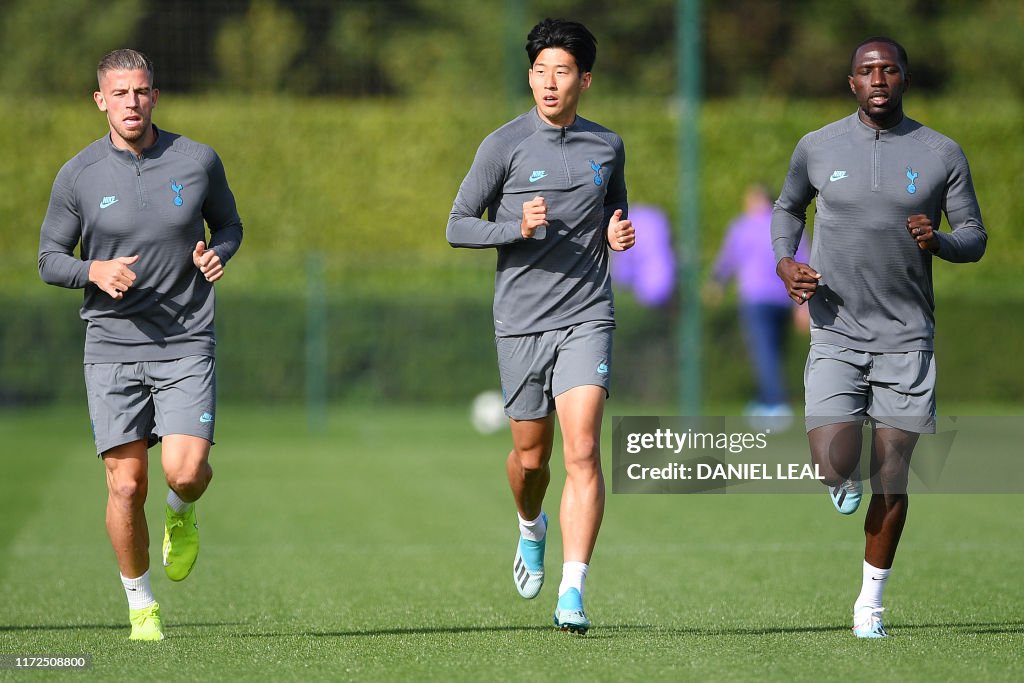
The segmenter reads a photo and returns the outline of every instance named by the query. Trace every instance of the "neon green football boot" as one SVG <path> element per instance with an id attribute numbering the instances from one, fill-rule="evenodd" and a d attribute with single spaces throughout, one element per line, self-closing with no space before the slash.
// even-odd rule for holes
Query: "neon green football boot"
<path id="1" fill-rule="evenodd" d="M 167 576 L 174 581 L 180 581 L 185 579 L 191 571 L 197 558 L 199 546 L 198 527 L 195 510 L 195 503 L 189 506 L 187 511 L 178 515 L 169 505 L 165 507 L 165 531 L 163 543 L 163 563 Z"/>
<path id="2" fill-rule="evenodd" d="M 151 606 L 139 609 L 129 609 L 129 616 L 132 628 L 129 640 L 142 641 L 158 641 L 163 639 L 162 623 L 159 604 L 154 602 Z"/>

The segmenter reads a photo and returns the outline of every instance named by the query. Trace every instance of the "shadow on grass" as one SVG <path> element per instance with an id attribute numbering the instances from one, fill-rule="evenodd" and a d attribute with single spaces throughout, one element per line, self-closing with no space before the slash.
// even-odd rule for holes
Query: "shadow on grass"
<path id="1" fill-rule="evenodd" d="M 128 623 L 107 624 L 43 624 L 21 625 L 6 625 L 0 624 L 0 632 L 10 632 L 55 631 L 94 630 L 125 630 L 130 627 Z M 244 622 L 211 622 L 203 623 L 194 622 L 185 624 L 174 623 L 174 627 L 212 627 L 241 626 Z"/>
<path id="2" fill-rule="evenodd" d="M 803 633 L 849 632 L 851 628 L 846 624 L 837 626 L 777 627 L 747 628 L 729 628 L 659 629 L 655 627 L 648 627 L 656 631 L 661 630 L 673 633 L 682 633 L 694 635 L 736 635 L 740 636 Z M 897 624 L 886 629 L 894 633 L 905 631 L 940 629 L 948 629 L 969 634 L 977 634 L 1024 633 L 1024 621 L 1012 622 L 980 622 L 976 623 L 962 622 L 909 624 Z"/>
<path id="3" fill-rule="evenodd" d="M 399 636 L 445 634 L 555 632 L 554 626 L 528 625 L 505 625 L 501 626 L 466 626 L 304 631 L 259 631 L 225 634 L 243 638 L 317 637 L 329 638 Z M 608 624 L 599 626 L 588 634 L 587 638 L 614 637 L 621 634 L 642 633 L 649 635 L 684 636 L 761 636 L 786 634 L 843 632 L 849 630 L 848 626 L 829 625 L 823 626 L 724 628 L 709 627 L 699 628 L 630 624 Z M 888 629 L 898 636 L 899 632 L 938 629 L 947 629 L 971 635 L 1024 634 L 1024 621 L 1005 622 L 978 622 L 901 624 Z M 26 632 L 92 630 L 123 630 L 127 625 L 119 624 L 66 624 L 0 625 L 0 632 Z M 193 627 L 210 628 L 245 626 L 245 622 L 186 622 L 174 624 L 176 629 Z"/>
<path id="4" fill-rule="evenodd" d="M 686 636 L 759 636 L 783 634 L 849 632 L 849 626 L 815 626 L 747 628 L 681 628 L 646 625 L 610 624 L 597 626 L 587 637 L 611 637 L 624 633 L 644 633 L 649 635 Z M 555 632 L 554 626 L 531 625 L 527 626 L 507 625 L 508 626 L 420 627 L 326 631 L 243 633 L 239 637 L 282 637 L 293 636 L 330 637 L 359 637 L 510 632 Z M 1024 634 L 1024 621 L 1005 622 L 906 624 L 890 628 L 894 632 L 931 629 L 950 629 L 969 634 Z"/>
<path id="5" fill-rule="evenodd" d="M 334 638 L 341 637 L 364 637 L 413 635 L 451 634 L 518 632 L 540 632 L 555 631 L 554 626 L 528 625 L 530 626 L 508 625 L 507 626 L 427 627 L 418 627 L 378 629 L 324 631 L 266 632 L 241 633 L 236 635 L 243 637 L 279 637 L 302 636 Z"/>

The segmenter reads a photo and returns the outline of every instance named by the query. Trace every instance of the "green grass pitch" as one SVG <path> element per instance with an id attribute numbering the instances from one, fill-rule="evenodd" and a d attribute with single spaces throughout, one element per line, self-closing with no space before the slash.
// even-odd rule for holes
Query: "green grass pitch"
<path id="1" fill-rule="evenodd" d="M 85 408 L 0 411 L 3 473 L 0 482 L 0 654 L 90 654 L 91 671 L 55 676 L 111 680 L 851 680 L 1018 680 L 1024 671 L 1024 519 L 1021 496 L 920 495 L 913 498 L 908 526 L 886 595 L 888 640 L 860 642 L 849 633 L 850 607 L 859 587 L 863 512 L 847 519 L 834 513 L 825 495 L 609 495 L 605 521 L 587 587 L 586 605 L 595 626 L 585 638 L 557 632 L 550 623 L 561 564 L 556 505 L 563 480 L 557 454 L 547 508 L 555 523 L 549 545 L 549 581 L 536 601 L 519 599 L 509 579 L 517 528 L 502 468 L 509 435 L 480 436 L 472 432 L 464 408 L 334 408 L 322 435 L 309 436 L 302 411 L 221 407 L 212 486 L 198 507 L 203 549 L 190 579 L 173 585 L 158 567 L 163 484 L 154 449 L 149 511 L 155 593 L 163 608 L 167 639 L 161 643 L 128 643 L 127 609 L 103 526 L 105 490 L 102 467 L 92 455 Z M 0 668 L 0 680 L 28 680 L 27 673 Z"/>

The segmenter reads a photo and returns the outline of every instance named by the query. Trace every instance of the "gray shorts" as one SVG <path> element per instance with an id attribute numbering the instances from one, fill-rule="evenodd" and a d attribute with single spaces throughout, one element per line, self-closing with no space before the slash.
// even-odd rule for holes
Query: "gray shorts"
<path id="1" fill-rule="evenodd" d="M 810 347 L 804 374 L 806 431 L 825 425 L 863 420 L 867 417 L 879 425 L 916 433 L 935 433 L 935 384 L 936 372 L 934 354 L 929 351 L 916 351 L 901 353 L 876 353 L 859 351 L 827 343 L 813 343 Z"/>
<path id="2" fill-rule="evenodd" d="M 610 385 L 610 369 L 614 323 L 607 321 L 591 321 L 565 328 L 529 335 L 496 338 L 497 354 L 506 415 L 515 420 L 530 420 L 545 417 L 555 410 L 555 397 L 577 386 L 594 385 L 604 388 L 607 396 Z"/>
<path id="3" fill-rule="evenodd" d="M 189 356 L 177 360 L 86 364 L 84 368 L 89 409 L 97 452 L 101 454 L 114 447 L 145 438 L 150 447 L 167 434 L 180 434 L 201 437 L 213 443 L 215 407 L 215 359 L 207 356 Z"/>

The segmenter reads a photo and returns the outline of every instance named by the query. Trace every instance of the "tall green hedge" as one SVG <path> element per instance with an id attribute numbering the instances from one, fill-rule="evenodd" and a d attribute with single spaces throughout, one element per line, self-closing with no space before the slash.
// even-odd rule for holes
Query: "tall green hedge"
<path id="1" fill-rule="evenodd" d="M 157 124 L 212 144 L 222 156 L 246 226 L 246 241 L 235 277 L 246 278 L 247 286 L 274 289 L 278 283 L 264 281 L 262 262 L 269 258 L 290 258 L 300 263 L 310 251 L 323 252 L 331 261 L 360 263 L 367 259 L 427 261 L 442 267 L 460 268 L 470 257 L 449 249 L 444 240 L 444 228 L 452 201 L 482 138 L 503 122 L 504 103 L 472 101 L 335 101 L 323 99 L 237 99 L 186 97 L 165 93 L 155 114 Z M 957 139 L 968 155 L 993 247 L 980 265 L 935 268 L 939 291 L 1021 291 L 1024 242 L 1017 218 L 1024 210 L 1018 149 L 1024 145 L 1024 109 L 1018 101 L 993 101 L 971 111 L 969 121 L 958 101 L 917 100 L 907 95 L 909 114 Z M 713 258 L 726 224 L 739 210 L 743 187 L 753 180 L 780 186 L 793 148 L 801 135 L 854 110 L 852 101 L 798 102 L 771 100 L 732 100 L 706 103 L 700 125 L 702 164 L 700 195 L 703 239 L 697 251 L 705 269 Z M 0 287 L 37 288 L 34 270 L 37 235 L 53 177 L 66 160 L 105 131 L 105 120 L 88 98 L 73 102 L 38 100 L 30 108 L 10 97 L 0 97 L 0 145 L 6 160 L 0 167 L 0 211 L 5 223 L 0 234 Z M 674 217 L 677 211 L 676 116 L 670 101 L 588 95 L 581 112 L 617 130 L 625 138 L 630 201 L 662 206 Z"/>
<path id="2" fill-rule="evenodd" d="M 212 144 L 222 156 L 246 226 L 244 246 L 220 284 L 221 390 L 224 397 L 289 402 L 303 398 L 307 254 L 320 254 L 326 265 L 329 394 L 332 398 L 458 400 L 496 384 L 489 312 L 494 252 L 450 249 L 443 236 L 452 200 L 482 137 L 502 123 L 504 105 L 490 102 L 420 102 L 178 97 L 166 92 L 156 112 L 157 124 Z M 35 100 L 35 107 L 0 96 L 1 131 L 0 202 L 0 401 L 43 401 L 81 397 L 81 326 L 75 314 L 81 295 L 46 287 L 36 273 L 37 238 L 52 180 L 62 163 L 104 131 L 105 121 L 90 101 Z M 974 400 L 1021 400 L 1021 365 L 1015 351 L 1022 324 L 1017 313 L 1024 298 L 1024 240 L 1016 217 L 1023 212 L 1018 153 L 1024 134 L 1019 101 L 993 101 L 971 111 L 969 121 L 960 102 L 906 99 L 913 117 L 955 137 L 967 152 L 990 235 L 989 252 L 978 265 L 935 264 L 941 394 Z M 792 148 L 802 134 L 852 111 L 852 103 L 751 100 L 706 103 L 701 122 L 701 244 L 694 248 L 705 271 L 714 257 L 725 226 L 738 210 L 743 187 L 752 180 L 781 184 Z M 670 101 L 590 96 L 581 112 L 621 132 L 627 144 L 630 201 L 659 205 L 676 216 L 676 117 Z M 676 381 L 676 313 L 642 311 L 625 295 L 618 298 L 619 330 L 616 342 L 616 393 L 639 400 L 673 401 Z M 705 394 L 707 401 L 742 400 L 753 391 L 733 311 L 728 305 L 705 313 Z M 804 342 L 794 341 L 788 361 L 793 383 L 798 384 Z"/>

